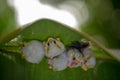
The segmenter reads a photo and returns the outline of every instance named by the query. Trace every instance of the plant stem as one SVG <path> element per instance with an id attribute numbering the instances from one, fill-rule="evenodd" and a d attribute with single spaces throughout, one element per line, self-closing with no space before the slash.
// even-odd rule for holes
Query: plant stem
<path id="1" fill-rule="evenodd" d="M 106 47 L 101 43 L 88 34 L 84 32 L 80 32 L 80 33 L 91 41 L 96 44 L 101 48 L 112 56 L 120 62 L 120 57 L 115 57 L 117 56 L 113 53 Z"/>

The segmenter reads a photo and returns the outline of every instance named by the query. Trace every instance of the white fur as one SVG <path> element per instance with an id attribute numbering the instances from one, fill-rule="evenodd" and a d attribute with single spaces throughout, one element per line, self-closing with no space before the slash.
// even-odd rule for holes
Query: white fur
<path id="1" fill-rule="evenodd" d="M 67 68 L 68 60 L 67 55 L 66 57 L 66 53 L 62 53 L 62 54 L 58 56 L 54 59 L 49 59 L 49 65 L 51 65 L 53 69 L 54 70 L 59 71 L 63 70 Z"/>
<path id="2" fill-rule="evenodd" d="M 50 49 L 49 50 L 47 53 L 47 50 L 45 55 L 50 58 L 54 58 L 52 57 L 57 56 L 63 53 L 65 50 L 64 44 L 62 42 L 55 39 L 52 39 L 56 41 L 56 44 L 54 44 L 53 40 L 52 43 L 49 43 L 49 47 L 47 44 L 48 43 L 47 41 L 45 45 L 45 49 L 46 51 L 48 47 Z M 62 48 L 58 48 L 57 46 L 58 45 Z"/>
<path id="3" fill-rule="evenodd" d="M 86 61 L 88 62 L 84 63 L 86 64 L 88 68 L 93 68 L 96 64 L 96 59 L 93 53 L 89 48 L 85 48 L 83 52 L 83 53 L 85 56 L 85 57 L 89 55 L 92 57 Z"/>
<path id="4" fill-rule="evenodd" d="M 27 46 L 26 44 L 22 49 L 23 54 L 28 62 L 35 63 L 39 63 L 42 59 L 44 57 L 45 51 L 43 46 L 42 43 L 36 40 L 33 40 L 29 42 Z"/>
<path id="5" fill-rule="evenodd" d="M 69 64 L 68 62 L 68 67 L 72 68 L 77 67 L 81 66 L 80 65 L 80 61 L 79 63 L 77 60 L 77 58 L 81 58 L 80 59 L 82 58 L 82 54 L 76 49 L 70 49 L 67 53 Z M 78 63 L 75 65 L 70 65 L 74 62 Z M 72 56 L 70 55 L 73 53 L 75 53 L 74 56 Z M 73 58 L 74 57 L 76 58 L 74 61 Z"/>

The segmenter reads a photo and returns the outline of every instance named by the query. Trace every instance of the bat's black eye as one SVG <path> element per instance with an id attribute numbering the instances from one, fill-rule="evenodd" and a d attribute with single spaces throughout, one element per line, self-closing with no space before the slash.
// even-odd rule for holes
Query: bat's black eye
<path id="1" fill-rule="evenodd" d="M 54 41 L 53 41 L 55 45 L 56 43 L 55 39 Z"/>
<path id="2" fill-rule="evenodd" d="M 47 45 L 49 46 L 50 45 L 48 41 Z"/>
<path id="3" fill-rule="evenodd" d="M 73 61 L 74 60 L 77 58 L 73 57 Z"/>

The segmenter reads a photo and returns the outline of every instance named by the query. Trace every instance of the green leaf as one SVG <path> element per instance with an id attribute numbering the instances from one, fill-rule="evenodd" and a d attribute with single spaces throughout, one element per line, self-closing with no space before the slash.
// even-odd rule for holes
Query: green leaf
<path id="1" fill-rule="evenodd" d="M 0 57 L 0 66 L 1 64 L 0 68 L 1 72 L 0 73 L 1 73 L 0 78 L 2 80 L 22 80 L 20 79 L 25 80 L 54 80 L 52 79 L 57 80 L 82 80 L 80 79 L 85 80 L 102 80 L 100 79 L 107 80 L 118 80 L 120 79 L 119 74 L 120 76 L 120 71 L 119 66 L 120 68 L 120 63 L 112 60 L 113 61 L 109 60 L 101 59 L 97 59 L 97 63 L 95 68 L 93 69 L 89 69 L 88 71 L 84 71 L 80 68 L 76 68 L 72 69 L 68 68 L 66 70 L 58 72 L 53 71 L 49 69 L 48 70 L 48 66 L 46 62 L 47 62 L 44 58 L 40 64 L 31 64 L 26 62 L 22 62 L 21 58 L 20 61 L 23 63 L 15 63 L 10 60 L 5 58 L 6 57 Z"/>
<path id="2" fill-rule="evenodd" d="M 54 21 L 46 19 L 41 19 L 43 20 L 39 20 L 23 29 L 20 34 L 19 36 L 19 40 L 22 41 L 29 41 L 34 39 L 36 40 L 45 41 L 50 37 L 56 38 L 60 38 L 65 45 L 68 46 L 73 42 L 76 41 L 84 40 L 84 39 L 88 40 L 87 39 L 92 41 L 93 43 L 97 43 L 93 45 L 93 50 L 99 52 L 99 53 L 100 54 L 96 53 L 96 56 L 99 55 L 99 58 L 101 54 L 104 55 L 103 57 L 111 58 L 112 57 L 108 54 L 109 52 L 105 47 L 98 42 L 93 39 L 90 39 L 92 38 L 88 36 L 90 35 L 85 35 L 85 33 L 81 33 L 71 28 L 66 26 Z M 106 54 L 108 56 L 105 56 Z M 100 48 L 101 46 L 101 50 Z"/>
<path id="3" fill-rule="evenodd" d="M 19 36 L 18 39 L 19 42 L 27 42 L 34 39 L 41 41 L 45 41 L 50 37 L 56 38 L 59 37 L 66 46 L 70 45 L 72 42 L 81 40 L 82 39 L 92 40 L 93 47 L 92 48 L 94 52 L 97 59 L 97 62 L 96 67 L 87 71 L 82 70 L 80 67 L 72 69 L 68 68 L 66 70 L 62 71 L 59 72 L 50 70 L 48 67 L 46 59 L 44 58 L 41 63 L 37 64 L 33 64 L 29 63 L 24 59 L 23 59 L 21 55 L 16 52 L 16 54 L 14 53 L 6 53 L 9 55 L 4 55 L 1 52 L 0 61 L 0 76 L 1 80 L 40 80 L 62 80 L 101 80 L 118 80 L 120 79 L 119 74 L 120 76 L 120 71 L 119 66 L 120 68 L 120 62 L 116 61 L 113 57 L 110 56 L 106 50 L 102 44 L 102 46 L 95 40 L 89 36 L 83 33 L 81 33 L 66 26 L 54 21 L 46 19 L 41 19 L 43 20 L 39 20 L 29 25 L 22 29 L 22 30 L 18 36 Z M 13 58 L 6 58 L 6 56 L 8 57 L 10 56 Z"/>
<path id="4" fill-rule="evenodd" d="M 30 25 L 26 26 L 21 32 L 19 36 L 21 36 L 18 38 L 22 41 L 29 41 L 34 39 L 38 40 L 43 41 L 47 40 L 49 37 L 58 38 L 60 38 L 63 42 L 66 46 L 67 45 L 71 44 L 71 42 L 81 40 L 79 39 L 84 39 L 84 38 L 83 36 L 78 33 L 80 32 L 74 31 L 76 30 L 69 28 L 71 27 L 66 26 L 54 21 L 46 19 L 41 19 L 43 20 L 39 20 Z"/>
<path id="5" fill-rule="evenodd" d="M 14 11 L 13 8 L 11 8 L 8 4 L 7 0 L 0 0 L 0 38 L 4 36 L 4 35 L 9 33 L 10 32 L 15 29 L 16 25 L 16 21 L 14 20 L 16 20 L 15 17 Z"/>
<path id="6" fill-rule="evenodd" d="M 88 12 L 85 10 L 88 10 L 89 17 L 89 20 L 81 26 L 81 25 L 79 26 L 81 31 L 88 33 L 91 37 L 92 36 L 100 42 L 106 46 L 110 48 L 120 48 L 120 42 L 119 44 L 120 39 L 119 34 L 120 36 L 120 26 L 119 28 L 120 24 L 120 0 L 73 0 L 75 1 L 71 0 L 61 0 L 60 2 L 57 0 L 40 0 L 41 2 L 42 3 L 50 5 L 53 7 L 55 7 L 59 9 L 63 9 L 65 8 L 65 10 L 72 12 L 75 17 L 76 15 L 77 22 L 80 22 L 77 24 L 82 24 L 80 23 L 84 22 L 84 18 L 88 15 L 86 13 Z M 75 8 L 75 10 L 71 10 L 68 8 L 67 10 L 66 6 L 67 7 Z M 87 6 L 87 9 L 84 8 Z M 78 5 L 82 4 L 81 5 L 81 6 Z M 83 18 L 82 20 L 80 19 Z M 65 5 L 66 7 L 64 7 Z M 83 4 L 84 3 L 86 4 Z"/>
<path id="7" fill-rule="evenodd" d="M 17 29 L 5 35 L 0 38 L 0 46 L 4 45 L 4 43 L 8 42 L 19 35 L 22 30 L 22 28 L 18 28 L 20 29 Z"/>

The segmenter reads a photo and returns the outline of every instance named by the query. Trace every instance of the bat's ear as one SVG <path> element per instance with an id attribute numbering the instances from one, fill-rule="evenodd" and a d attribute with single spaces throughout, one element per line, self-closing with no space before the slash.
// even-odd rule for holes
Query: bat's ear
<path id="1" fill-rule="evenodd" d="M 92 46 L 92 42 L 90 41 L 88 42 L 89 46 L 87 47 L 91 48 Z"/>
<path id="2" fill-rule="evenodd" d="M 51 43 L 52 43 L 54 39 L 52 38 L 48 38 L 48 42 Z"/>
<path id="3" fill-rule="evenodd" d="M 61 41 L 60 38 L 56 38 L 57 41 Z"/>
<path id="4" fill-rule="evenodd" d="M 43 45 L 44 47 L 46 43 L 46 42 L 44 40 Z"/>

